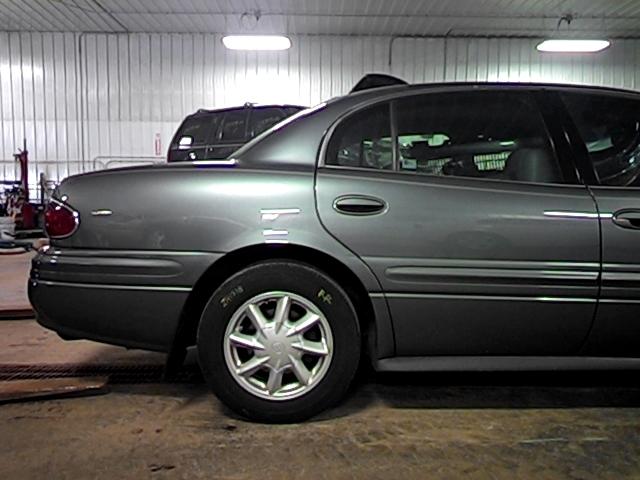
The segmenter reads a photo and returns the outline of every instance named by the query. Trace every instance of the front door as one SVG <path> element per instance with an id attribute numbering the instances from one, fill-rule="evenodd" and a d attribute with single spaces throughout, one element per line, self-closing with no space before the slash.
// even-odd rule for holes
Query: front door
<path id="1" fill-rule="evenodd" d="M 332 234 L 362 258 L 378 277 L 384 291 L 369 294 L 386 298 L 391 311 L 398 355 L 560 355 L 576 353 L 588 334 L 595 311 L 599 265 L 599 235 L 596 206 L 585 188 L 563 172 L 534 100 L 524 91 L 486 91 L 416 95 L 365 108 L 347 118 L 334 131 L 317 178 L 317 205 L 322 222 Z"/>

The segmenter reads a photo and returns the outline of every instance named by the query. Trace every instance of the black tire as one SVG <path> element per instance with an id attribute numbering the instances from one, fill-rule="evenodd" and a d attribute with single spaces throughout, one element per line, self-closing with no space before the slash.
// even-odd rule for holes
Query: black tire
<path id="1" fill-rule="evenodd" d="M 361 342 L 356 313 L 350 299 L 341 287 L 325 273 L 309 265 L 294 261 L 266 261 L 252 265 L 229 278 L 214 293 L 203 311 L 198 329 L 197 342 L 200 365 L 206 380 L 219 399 L 235 412 L 256 421 L 272 423 L 285 423 L 302 421 L 336 404 L 346 393 L 357 370 L 360 357 Z M 243 388 L 232 375 L 225 359 L 224 346 L 225 332 L 233 315 L 243 304 L 257 295 L 272 291 L 281 291 L 293 293 L 311 301 L 325 317 L 329 325 L 333 339 L 333 354 L 325 374 L 314 387 L 300 397 L 284 400 L 269 400 L 253 394 Z"/>

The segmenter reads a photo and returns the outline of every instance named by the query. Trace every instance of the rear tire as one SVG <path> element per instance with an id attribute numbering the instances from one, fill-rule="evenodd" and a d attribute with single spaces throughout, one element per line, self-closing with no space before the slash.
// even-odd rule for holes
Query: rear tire
<path id="1" fill-rule="evenodd" d="M 292 261 L 265 261 L 250 266 L 225 281 L 213 294 L 202 314 L 197 335 L 197 342 L 200 365 L 207 381 L 220 400 L 237 413 L 254 420 L 272 423 L 296 422 L 307 419 L 334 405 L 344 396 L 357 370 L 360 356 L 361 342 L 356 313 L 348 296 L 338 284 L 320 270 L 303 263 Z"/>

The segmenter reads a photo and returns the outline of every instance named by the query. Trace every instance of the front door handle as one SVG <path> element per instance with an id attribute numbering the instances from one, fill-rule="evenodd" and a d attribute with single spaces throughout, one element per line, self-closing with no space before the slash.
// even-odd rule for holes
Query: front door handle
<path id="1" fill-rule="evenodd" d="M 364 195 L 347 195 L 336 198 L 333 204 L 333 208 L 340 213 L 350 215 L 373 215 L 383 213 L 387 208 L 386 202 L 378 198 Z"/>
<path id="2" fill-rule="evenodd" d="M 624 228 L 632 229 L 636 229 L 640 230 L 640 210 L 636 209 L 628 209 L 615 212 L 612 217 L 612 221 L 617 225 Z"/>

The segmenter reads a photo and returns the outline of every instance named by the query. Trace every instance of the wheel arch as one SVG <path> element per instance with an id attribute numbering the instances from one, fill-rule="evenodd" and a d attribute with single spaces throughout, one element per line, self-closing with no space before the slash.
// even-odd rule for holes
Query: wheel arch
<path id="1" fill-rule="evenodd" d="M 375 308 L 361 279 L 345 264 L 331 255 L 313 248 L 296 244 L 258 244 L 244 247 L 226 254 L 211 265 L 200 277 L 195 284 L 183 308 L 170 350 L 170 363 L 172 356 L 177 355 L 181 364 L 186 347 L 194 345 L 201 314 L 212 294 L 227 278 L 250 265 L 265 260 L 275 260 L 282 259 L 299 261 L 319 269 L 335 280 L 346 292 L 354 306 L 363 340 L 363 352 L 371 358 L 375 358 L 376 348 L 377 319 Z"/>

